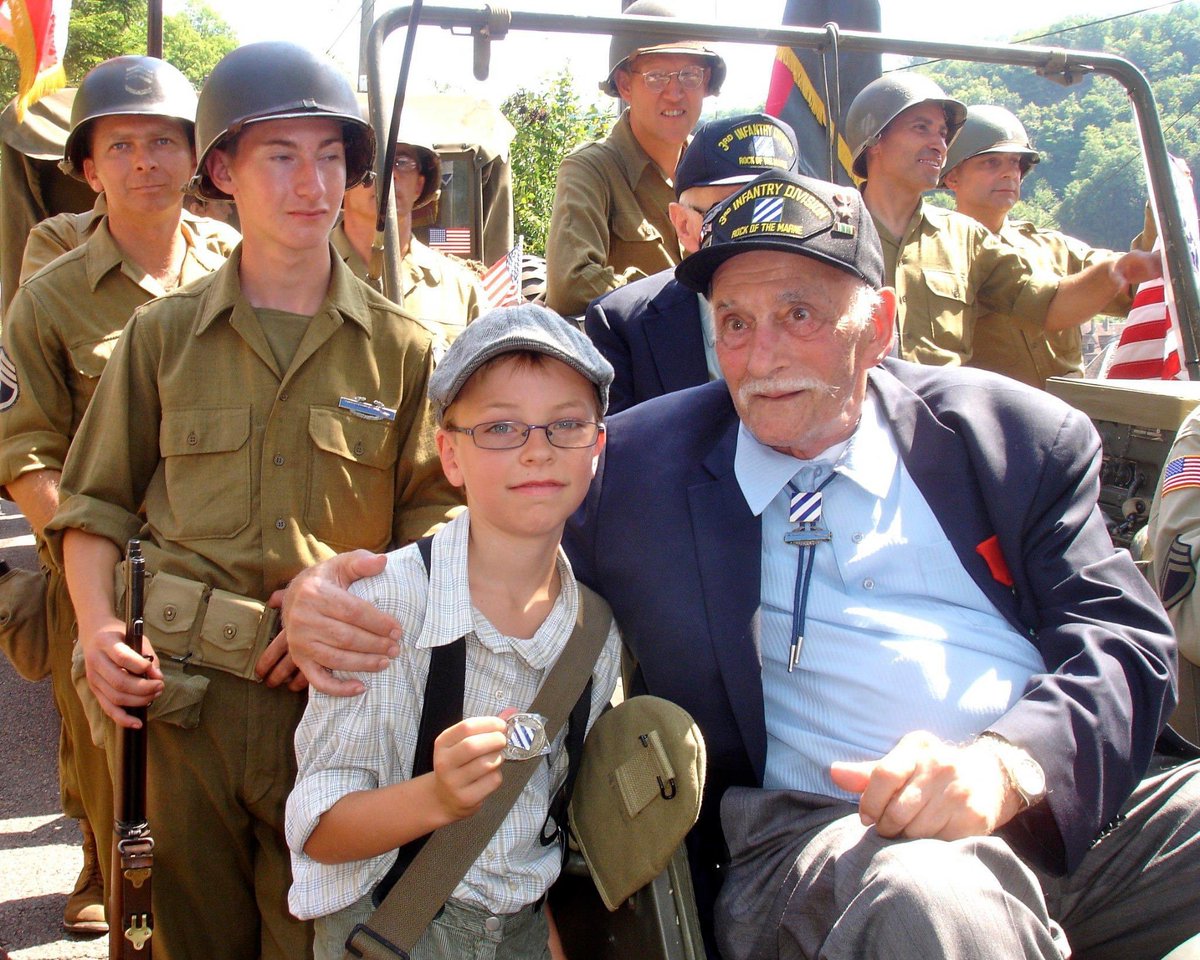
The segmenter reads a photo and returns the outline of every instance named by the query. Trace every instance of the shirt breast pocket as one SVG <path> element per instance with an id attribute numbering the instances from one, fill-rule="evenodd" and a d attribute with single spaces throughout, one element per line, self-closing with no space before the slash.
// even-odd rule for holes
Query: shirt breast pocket
<path id="1" fill-rule="evenodd" d="M 183 541 L 199 539 L 233 537 L 248 527 L 251 512 L 250 407 L 163 411 L 159 445 L 165 468 L 167 510 L 155 511 L 161 519 L 158 526 L 168 539 Z"/>
<path id="2" fill-rule="evenodd" d="M 630 264 L 648 268 L 646 258 L 652 255 L 653 248 L 663 243 L 661 232 L 649 221 L 637 205 L 629 207 L 618 207 L 614 213 L 611 229 L 612 234 L 610 246 L 609 262 L 614 265 L 619 272 Z"/>
<path id="3" fill-rule="evenodd" d="M 75 382 L 71 390 L 75 396 L 82 399 L 78 409 L 85 409 L 95 391 L 100 377 L 119 339 L 120 331 L 99 339 L 71 344 L 68 348 L 71 368 Z"/>
<path id="4" fill-rule="evenodd" d="M 934 342 L 946 342 L 938 337 L 939 331 L 949 334 L 956 340 L 960 338 L 969 350 L 972 333 L 967 322 L 968 313 L 972 310 L 975 299 L 974 294 L 966 278 L 957 272 L 925 269 L 923 275 L 930 301 L 930 320 L 934 333 Z"/>
<path id="5" fill-rule="evenodd" d="M 360 548 L 379 550 L 388 546 L 391 536 L 395 497 L 395 467 L 398 451 L 394 425 L 389 421 L 360 419 L 335 408 L 312 407 L 309 418 L 309 434 L 312 446 L 309 485 L 306 501 L 306 522 L 314 536 L 338 550 Z"/>

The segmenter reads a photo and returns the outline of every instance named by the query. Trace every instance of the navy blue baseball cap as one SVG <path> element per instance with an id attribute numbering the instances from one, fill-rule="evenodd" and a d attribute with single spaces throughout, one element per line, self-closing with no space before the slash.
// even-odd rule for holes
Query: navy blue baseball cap
<path id="1" fill-rule="evenodd" d="M 709 212 L 701 228 L 700 249 L 676 267 L 676 280 L 694 291 L 706 293 L 715 270 L 729 258 L 756 250 L 773 250 L 807 256 L 849 273 L 877 290 L 885 286 L 883 254 L 878 234 L 858 190 L 785 171 L 764 173 Z"/>
<path id="2" fill-rule="evenodd" d="M 797 171 L 799 150 L 795 134 L 790 126 L 778 119 L 764 114 L 749 114 L 710 120 L 697 127 L 676 168 L 674 180 L 677 200 L 685 190 L 698 186 L 732 185 L 749 182 L 762 173 L 774 170 Z"/>

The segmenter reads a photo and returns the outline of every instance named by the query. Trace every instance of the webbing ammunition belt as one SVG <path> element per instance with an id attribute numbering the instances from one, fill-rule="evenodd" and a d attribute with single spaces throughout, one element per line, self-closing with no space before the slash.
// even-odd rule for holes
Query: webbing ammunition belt
<path id="1" fill-rule="evenodd" d="M 146 573 L 144 616 L 145 633 L 157 653 L 176 662 L 218 669 L 260 683 L 254 668 L 263 651 L 278 632 L 280 611 L 262 602 L 167 573 Z M 122 562 L 116 569 L 116 588 L 117 610 L 123 609 L 124 567 Z"/>

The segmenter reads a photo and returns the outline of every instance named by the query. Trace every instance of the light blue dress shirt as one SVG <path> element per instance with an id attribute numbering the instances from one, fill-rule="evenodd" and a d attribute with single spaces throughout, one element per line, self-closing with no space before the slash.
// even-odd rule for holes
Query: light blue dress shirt
<path id="1" fill-rule="evenodd" d="M 1019 700 L 1031 675 L 1045 671 L 1039 651 L 1009 624 L 970 577 L 901 460 L 894 436 L 869 393 L 855 435 L 812 461 L 802 461 L 761 445 L 742 425 L 736 445 L 735 474 L 751 511 L 762 517 L 761 658 L 768 742 L 764 786 L 854 799 L 833 785 L 828 769 L 834 760 L 860 761 L 880 758 L 906 733 L 925 729 L 950 742 L 969 741 Z M 809 548 L 786 545 L 789 482 L 811 462 L 839 474 L 823 490 L 824 521 L 833 539 Z M 816 550 L 803 642 L 797 667 L 787 672 L 799 552 Z"/>

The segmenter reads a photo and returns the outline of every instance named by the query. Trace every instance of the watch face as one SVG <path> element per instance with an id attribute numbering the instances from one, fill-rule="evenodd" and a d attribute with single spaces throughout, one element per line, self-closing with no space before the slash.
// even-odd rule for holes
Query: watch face
<path id="1" fill-rule="evenodd" d="M 1024 796 L 1027 801 L 1031 803 L 1042 798 L 1045 793 L 1045 775 L 1040 765 L 1031 757 L 1024 755 L 1013 765 L 1012 774 L 1017 788 Z"/>

